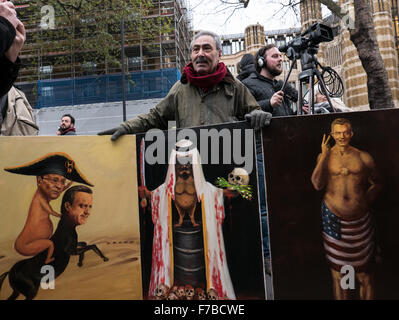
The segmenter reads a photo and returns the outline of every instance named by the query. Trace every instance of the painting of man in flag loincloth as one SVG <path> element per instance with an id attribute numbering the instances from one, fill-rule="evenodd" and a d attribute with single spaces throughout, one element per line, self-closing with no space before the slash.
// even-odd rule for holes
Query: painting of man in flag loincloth
<path id="1" fill-rule="evenodd" d="M 313 171 L 311 179 L 313 185 L 316 190 L 325 190 L 321 210 L 324 247 L 327 261 L 330 267 L 333 281 L 333 291 L 335 299 L 350 299 L 350 290 L 341 287 L 341 280 L 345 274 L 341 274 L 341 267 L 350 266 L 355 270 L 355 275 L 360 287 L 359 294 L 359 299 L 375 299 L 375 289 L 373 273 L 371 267 L 376 249 L 373 218 L 369 211 L 369 206 L 375 199 L 381 188 L 381 185 L 373 157 L 368 153 L 349 145 L 354 133 L 350 121 L 343 118 L 337 118 L 331 124 L 331 134 L 327 138 L 324 134 L 321 146 L 321 152 L 318 156 L 316 166 Z M 329 143 L 332 135 L 335 143 L 332 148 Z"/>

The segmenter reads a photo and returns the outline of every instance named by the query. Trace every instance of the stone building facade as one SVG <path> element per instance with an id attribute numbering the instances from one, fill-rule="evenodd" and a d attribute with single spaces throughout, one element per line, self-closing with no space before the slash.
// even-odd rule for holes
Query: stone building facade
<path id="1" fill-rule="evenodd" d="M 276 43 L 277 47 L 288 42 L 297 36 L 315 22 L 321 22 L 334 28 L 334 41 L 321 43 L 319 48 L 318 59 L 323 66 L 330 66 L 340 75 L 343 81 L 345 92 L 342 99 L 348 107 L 358 110 L 368 110 L 367 76 L 363 68 L 355 47 L 351 41 L 349 31 L 341 25 L 345 22 L 332 15 L 324 19 L 322 17 L 322 10 L 320 2 L 316 0 L 301 0 L 300 11 L 302 24 L 301 28 L 295 28 L 279 30 L 265 31 L 263 26 L 258 23 L 254 25 L 247 26 L 243 34 L 226 35 L 222 37 L 222 60 L 233 74 L 237 75 L 240 71 L 239 62 L 243 55 L 247 53 L 255 54 L 260 47 L 268 43 Z M 375 29 L 380 50 L 388 75 L 395 107 L 399 107 L 399 84 L 398 67 L 399 45 L 399 23 L 398 0 L 370 0 Z M 353 0 L 338 0 L 341 7 L 349 8 L 349 16 L 354 20 Z M 289 79 L 290 83 L 298 87 L 298 77 L 301 67 L 298 60 L 298 67 L 294 68 Z M 283 63 L 283 73 L 278 77 L 284 79 L 288 73 L 290 62 L 286 57 Z"/>
<path id="2" fill-rule="evenodd" d="M 344 82 L 345 92 L 343 99 L 347 106 L 357 110 L 365 110 L 369 109 L 368 103 L 367 82 L 367 76 L 363 68 L 357 52 L 356 48 L 350 40 L 350 34 L 348 28 L 351 28 L 350 21 L 354 21 L 354 5 L 353 0 L 339 0 L 340 6 L 348 9 L 350 19 L 345 19 L 341 20 L 332 18 L 327 23 L 338 31 L 334 41 L 320 45 L 325 63 L 335 69 L 341 76 Z M 385 0 L 375 0 L 370 2 L 377 39 L 381 54 L 387 71 L 392 93 L 393 100 L 396 107 L 399 106 L 398 54 L 397 31 L 398 24 L 397 11 L 397 1 Z M 302 23 L 305 27 L 314 22 L 322 22 L 321 6 L 319 1 L 313 0 L 306 0 L 301 2 L 301 19 Z"/>

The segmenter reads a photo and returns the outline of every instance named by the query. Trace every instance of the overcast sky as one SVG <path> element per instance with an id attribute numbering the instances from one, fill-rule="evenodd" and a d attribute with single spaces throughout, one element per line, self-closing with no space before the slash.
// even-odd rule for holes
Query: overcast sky
<path id="1" fill-rule="evenodd" d="M 281 3 L 288 1 L 266 0 L 250 0 L 246 9 L 242 8 L 234 11 L 234 6 L 222 5 L 220 0 L 186 0 L 189 6 L 192 10 L 192 18 L 194 30 L 204 29 L 214 31 L 221 35 L 240 33 L 244 33 L 246 25 L 259 23 L 264 26 L 265 30 L 272 30 L 296 27 L 300 26 L 299 18 L 295 15 L 292 9 L 286 10 L 282 10 Z M 322 5 L 323 11 L 323 16 L 329 15 L 329 10 Z M 237 3 L 239 0 L 223 0 L 226 2 Z"/>
<path id="2" fill-rule="evenodd" d="M 243 8 L 233 11 L 233 5 L 229 8 L 226 4 L 223 8 L 219 0 L 187 0 L 189 5 L 192 9 L 193 19 L 193 25 L 195 30 L 203 29 L 215 31 L 221 35 L 225 34 L 244 33 L 246 25 L 259 23 L 265 27 L 265 30 L 272 30 L 299 26 L 299 22 L 290 9 L 287 14 L 283 15 L 283 11 L 280 10 L 281 6 L 280 1 L 250 0 L 247 8 Z M 238 0 L 225 0 L 232 2 L 238 2 Z"/>

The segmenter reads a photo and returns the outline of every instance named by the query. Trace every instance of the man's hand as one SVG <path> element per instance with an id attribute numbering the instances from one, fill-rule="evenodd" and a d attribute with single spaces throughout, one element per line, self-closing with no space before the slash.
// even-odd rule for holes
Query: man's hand
<path id="1" fill-rule="evenodd" d="M 14 26 L 15 30 L 20 22 L 17 16 L 14 5 L 12 2 L 4 0 L 0 0 L 0 16 L 1 16 L 7 19 L 7 20 Z"/>
<path id="2" fill-rule="evenodd" d="M 14 63 L 17 59 L 18 55 L 21 50 L 24 43 L 26 39 L 26 32 L 24 26 L 22 22 L 19 22 L 16 29 L 16 35 L 13 42 L 11 46 L 5 54 L 8 60 Z"/>
<path id="3" fill-rule="evenodd" d="M 119 137 L 128 133 L 127 129 L 122 126 L 120 126 L 115 128 L 114 128 L 103 131 L 98 133 L 98 135 L 112 135 L 111 140 L 112 141 L 116 141 Z"/>
<path id="4" fill-rule="evenodd" d="M 272 114 L 269 113 L 262 110 L 254 110 L 248 114 L 245 115 L 245 119 L 250 122 L 251 127 L 255 130 L 258 130 L 264 127 L 269 125 L 272 117 Z"/>
<path id="5" fill-rule="evenodd" d="M 280 90 L 274 94 L 270 100 L 270 103 L 273 108 L 279 107 L 282 103 L 284 98 L 284 92 Z"/>
<path id="6" fill-rule="evenodd" d="M 329 153 L 330 149 L 329 141 L 331 137 L 329 134 L 326 140 L 325 134 L 323 134 L 323 138 L 321 146 L 322 155 L 327 155 Z"/>

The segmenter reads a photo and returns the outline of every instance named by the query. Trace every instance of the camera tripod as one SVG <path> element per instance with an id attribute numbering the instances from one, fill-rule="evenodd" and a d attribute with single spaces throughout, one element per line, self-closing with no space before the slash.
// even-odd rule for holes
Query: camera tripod
<path id="1" fill-rule="evenodd" d="M 293 68 L 296 63 L 296 60 L 300 58 L 303 71 L 298 76 L 299 83 L 298 94 L 297 114 L 300 115 L 304 113 L 303 107 L 304 105 L 303 88 L 304 84 L 309 84 L 308 114 L 315 114 L 314 104 L 315 106 L 314 86 L 316 82 L 315 81 L 315 77 L 317 79 L 321 93 L 326 96 L 328 103 L 332 110 L 337 111 L 333 105 L 330 96 L 329 91 L 325 83 L 323 76 L 318 67 L 331 73 L 334 72 L 332 76 L 338 78 L 341 86 L 342 81 L 333 69 L 323 68 L 317 59 L 316 54 L 319 48 L 315 47 L 316 48 L 310 48 L 300 54 L 295 54 L 293 51 L 287 55 L 292 62 L 289 72 L 284 82 L 282 90 L 284 89 Z M 312 54 L 307 52 L 312 50 Z"/>

